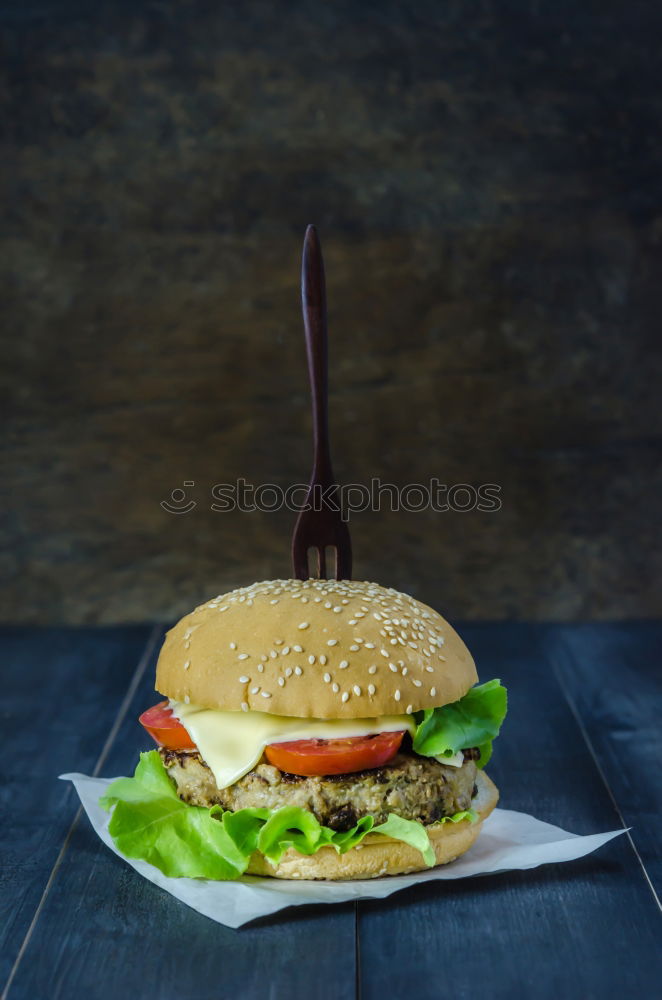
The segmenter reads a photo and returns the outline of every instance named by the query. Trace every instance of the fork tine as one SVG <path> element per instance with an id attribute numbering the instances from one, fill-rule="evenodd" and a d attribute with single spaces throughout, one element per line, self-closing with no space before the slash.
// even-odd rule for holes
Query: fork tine
<path id="1" fill-rule="evenodd" d="M 345 523 L 343 522 L 344 531 L 338 539 L 338 543 L 335 548 L 336 558 L 335 573 L 336 580 L 351 579 L 352 567 L 352 552 L 349 531 Z"/>
<path id="2" fill-rule="evenodd" d="M 291 552 L 294 578 L 302 580 L 309 579 L 311 574 L 309 565 L 310 559 L 309 546 L 307 540 L 303 537 L 301 519 L 301 513 L 300 517 L 296 524 L 292 541 Z"/>

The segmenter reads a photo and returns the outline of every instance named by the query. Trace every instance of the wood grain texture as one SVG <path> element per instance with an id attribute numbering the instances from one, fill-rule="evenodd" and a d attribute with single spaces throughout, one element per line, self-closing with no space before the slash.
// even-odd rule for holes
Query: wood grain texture
<path id="1" fill-rule="evenodd" d="M 504 998 L 608 1000 L 619 997 L 655 996 L 662 972 L 659 956 L 659 912 L 636 857 L 625 836 L 575 863 L 413 889 L 380 902 L 354 906 L 300 908 L 235 931 L 217 925 L 177 902 L 140 877 L 101 844 L 83 817 L 72 833 L 9 990 L 8 1000 L 66 1000 L 77 995 L 106 1000 L 125 994 L 147 1000 L 215 1000 L 219 998 L 379 998 L 434 1000 L 450 990 L 458 1000 Z M 527 811 L 581 834 L 618 827 L 620 811 L 634 827 L 633 837 L 645 861 L 655 848 L 648 810 L 657 780 L 637 765 L 620 781 L 615 754 L 624 729 L 628 747 L 656 756 L 655 735 L 649 727 L 660 625 L 594 628 L 475 624 L 460 630 L 476 658 L 482 679 L 500 675 L 509 686 L 510 712 L 489 770 L 501 790 L 503 806 Z M 9 731 L 36 768 L 22 789 L 12 782 L 9 837 L 18 862 L 7 870 L 13 877 L 31 853 L 46 870 L 74 814 L 73 802 L 54 775 L 63 767 L 92 768 L 104 739 L 100 705 L 121 698 L 118 680 L 130 648 L 144 646 L 144 629 L 0 633 L 0 658 L 11 665 Z M 153 702 L 154 650 L 108 750 L 101 774 L 129 773 L 146 738 L 136 720 L 139 712 Z M 67 677 L 77 686 L 71 720 L 51 713 L 35 691 L 58 692 L 48 685 Z M 596 658 L 608 660 L 622 727 L 590 684 L 589 668 Z M 19 877 L 2 882 L 5 913 L 22 912 L 23 926 L 38 893 L 28 898 Z M 576 720 L 592 739 L 597 759 L 615 794 L 614 805 Z M 616 685 L 625 676 L 635 696 L 622 703 Z M 45 826 L 35 823 L 35 804 L 44 805 Z M 574 713 L 563 690 L 573 694 Z"/>
<path id="2" fill-rule="evenodd" d="M 2 664 L 2 735 L 4 762 L 0 793 L 0 841 L 3 845 L 0 872 L 0 990 L 8 977 L 77 808 L 77 799 L 71 788 L 56 780 L 58 774 L 70 769 L 93 771 L 151 631 L 148 627 L 128 626 L 114 629 L 0 629 L 0 660 Z"/>
<path id="3" fill-rule="evenodd" d="M 593 1000 L 656 993 L 662 971 L 659 948 L 660 914 L 625 836 L 592 855 L 573 863 L 412 890 L 387 902 L 361 903 L 359 925 L 362 998 L 409 997 L 413 979 L 418 1000 L 437 1000 L 447 983 L 457 999 L 524 996 L 544 1000 L 566 996 Z M 554 674 L 543 631 L 507 625 L 466 628 L 463 633 L 476 658 L 481 678 L 500 676 L 509 687 L 510 711 L 489 770 L 501 791 L 501 806 L 523 810 L 575 832 L 586 833 L 619 827 L 618 816 Z"/>
<path id="4" fill-rule="evenodd" d="M 219 925 L 186 907 L 144 879 L 104 847 L 83 817 L 77 826 L 9 994 L 9 1000 L 32 997 L 66 1000 L 74 996 L 106 997 L 129 996 L 161 1000 L 224 1000 L 314 996 L 326 1000 L 345 1000 L 355 995 L 355 917 L 353 903 L 335 907 L 307 907 L 284 913 L 237 931 Z M 151 743 L 137 721 L 137 715 L 155 701 L 153 666 L 148 667 L 101 773 L 106 776 L 133 773 L 139 750 Z"/>
<path id="5" fill-rule="evenodd" d="M 340 482 L 500 483 L 504 508 L 497 513 L 378 512 L 354 517 L 355 576 L 392 584 L 430 601 L 443 580 L 442 609 L 451 618 L 605 619 L 660 615 L 661 546 L 653 500 L 662 493 L 659 311 L 661 134 L 658 40 L 662 31 L 661 6 L 605 0 L 598 12 L 571 1 L 458 3 L 342 0 L 321 9 L 318 0 L 295 0 L 286 7 L 248 0 L 240 8 L 201 0 L 86 5 L 77 0 L 27 0 L 0 8 L 7 45 L 1 68 L 3 249 L 0 281 L 3 309 L 1 395 L 7 414 L 0 481 L 8 514 L 3 531 L 0 595 L 3 620 L 26 622 L 172 620 L 212 593 L 287 572 L 293 513 L 218 513 L 211 510 L 211 485 L 244 477 L 250 484 L 307 482 L 310 463 L 309 409 L 298 288 L 301 239 L 307 222 L 319 224 L 327 264 L 334 468 Z M 186 481 L 196 510 L 178 518 L 158 506 Z"/>
<path id="6" fill-rule="evenodd" d="M 631 835 L 658 895 L 662 897 L 662 772 L 657 764 L 662 758 L 662 626 L 659 622 L 604 626 L 561 627 L 551 630 L 548 643 L 549 656 L 571 701 L 626 825 L 632 826 Z"/>

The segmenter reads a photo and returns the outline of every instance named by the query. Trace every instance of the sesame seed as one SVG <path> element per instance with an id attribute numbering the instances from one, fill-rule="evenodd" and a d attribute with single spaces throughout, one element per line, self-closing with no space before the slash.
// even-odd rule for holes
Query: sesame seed
<path id="1" fill-rule="evenodd" d="M 260 660 L 264 662 L 267 661 L 268 657 L 264 654 L 261 654 L 260 656 Z"/>
<path id="2" fill-rule="evenodd" d="M 265 698 L 270 698 L 272 697 L 271 693 L 263 690 L 261 693 L 261 696 Z"/>
<path id="3" fill-rule="evenodd" d="M 281 677 L 278 678 L 278 682 L 279 686 L 284 687 L 286 682 L 285 683 L 285 678 L 281 676 Z"/>
<path id="4" fill-rule="evenodd" d="M 327 662 L 327 658 L 325 654 L 321 654 L 319 658 L 320 664 L 324 666 Z"/>
<path id="5" fill-rule="evenodd" d="M 297 665 L 294 669 L 294 671 L 295 675 L 300 676 L 302 675 L 303 671 L 301 667 Z"/>
<path id="6" fill-rule="evenodd" d="M 350 625 L 354 625 L 358 623 L 357 622 L 355 619 L 350 619 L 349 622 Z"/>
<path id="7" fill-rule="evenodd" d="M 285 675 L 288 679 L 291 676 L 293 671 L 291 667 L 287 667 L 285 671 Z"/>
<path id="8" fill-rule="evenodd" d="M 302 652 L 303 650 L 301 646 L 299 645 L 295 645 L 292 647 L 295 652 Z"/>
<path id="9" fill-rule="evenodd" d="M 316 661 L 316 659 L 315 655 L 311 654 L 308 658 L 308 660 L 309 664 L 313 665 Z"/>
<path id="10" fill-rule="evenodd" d="M 275 605 L 279 603 L 278 597 L 274 599 L 273 598 L 270 602 L 271 605 Z"/>
<path id="11" fill-rule="evenodd" d="M 405 714 L 412 714 L 413 710 L 413 706 L 411 704 L 407 706 Z"/>
<path id="12" fill-rule="evenodd" d="M 395 700 L 399 702 L 401 698 L 401 693 L 399 689 L 397 689 L 394 694 L 394 696 Z"/>
<path id="13" fill-rule="evenodd" d="M 339 664 L 339 668 L 341 669 L 345 669 L 349 666 L 349 662 L 346 660 L 342 660 Z"/>
<path id="14" fill-rule="evenodd" d="M 269 655 L 272 659 L 276 659 L 278 655 L 278 652 L 275 650 L 271 650 Z"/>
<path id="15" fill-rule="evenodd" d="M 332 606 L 331 602 L 327 602 L 329 601 L 325 602 L 324 606 L 328 609 L 332 608 Z"/>
<path id="16" fill-rule="evenodd" d="M 248 704 L 244 701 L 242 701 L 241 704 L 241 710 L 246 712 L 247 710 L 248 712 L 249 708 Z"/>
<path id="17" fill-rule="evenodd" d="M 332 689 L 336 694 L 339 690 L 339 686 L 335 681 L 332 685 Z"/>
<path id="18" fill-rule="evenodd" d="M 387 658 L 388 658 L 389 654 L 388 650 L 382 649 L 380 651 L 383 656 Z"/>
<path id="19" fill-rule="evenodd" d="M 287 655 L 288 655 L 290 651 L 290 647 L 288 646 L 284 646 L 282 650 L 280 651 L 282 656 Z"/>
<path id="20" fill-rule="evenodd" d="M 306 603 L 308 602 L 308 598 L 304 596 L 300 597 L 301 603 Z"/>
<path id="21" fill-rule="evenodd" d="M 341 700 L 344 704 L 348 701 L 349 697 L 349 693 L 346 691 L 342 693 Z"/>
<path id="22" fill-rule="evenodd" d="M 407 667 L 403 667 L 402 670 L 402 675 L 405 676 L 406 676 L 408 672 L 408 668 Z"/>
<path id="23" fill-rule="evenodd" d="M 345 605 L 349 604 L 349 600 L 345 598 L 341 600 L 341 604 L 344 605 Z"/>
<path id="24" fill-rule="evenodd" d="M 238 655 L 238 659 L 240 660 L 244 660 L 248 658 L 249 658 L 249 654 L 243 653 L 242 653 Z"/>
<path id="25" fill-rule="evenodd" d="M 251 694 L 255 694 L 259 693 L 260 689 L 260 687 L 258 686 L 254 686 L 250 691 Z"/>
<path id="26" fill-rule="evenodd" d="M 187 639 L 184 643 L 184 647 L 187 651 L 190 647 L 190 641 L 188 640 Z"/>
<path id="27" fill-rule="evenodd" d="M 301 622 L 298 626 L 299 631 L 300 630 L 304 630 L 308 628 L 310 623 L 306 622 Z"/>
<path id="28" fill-rule="evenodd" d="M 396 638 L 392 638 L 391 637 L 390 642 L 392 645 L 396 645 L 398 644 L 398 640 Z"/>
<path id="29" fill-rule="evenodd" d="M 190 704 L 190 697 L 187 693 L 184 698 L 185 705 L 186 704 Z"/>
<path id="30" fill-rule="evenodd" d="M 239 683 L 249 683 L 251 678 L 245 675 L 243 675 L 238 678 Z"/>
<path id="31" fill-rule="evenodd" d="M 420 680 L 416 679 L 412 679 L 413 684 L 417 687 L 421 687 L 422 683 Z"/>
<path id="32" fill-rule="evenodd" d="M 359 646 L 356 644 L 354 644 L 349 647 L 350 649 L 350 651 L 354 651 L 354 652 L 359 650 Z"/>
<path id="33" fill-rule="evenodd" d="M 341 606 L 337 606 L 333 608 L 334 613 L 339 613 L 342 611 L 342 607 Z"/>
<path id="34" fill-rule="evenodd" d="M 274 642 L 275 645 L 282 645 L 284 640 L 282 639 L 275 639 Z"/>
<path id="35" fill-rule="evenodd" d="M 374 664 L 368 668 L 368 673 L 371 674 L 375 674 L 377 670 L 377 666 Z"/>
<path id="36" fill-rule="evenodd" d="M 258 672 L 262 673 L 264 670 L 264 664 L 262 663 L 258 663 L 257 666 Z"/>
<path id="37" fill-rule="evenodd" d="M 355 684 L 353 688 L 355 695 L 360 696 L 362 692 L 360 686 L 356 685 Z"/>
<path id="38" fill-rule="evenodd" d="M 375 647 L 374 643 L 366 642 L 368 643 L 365 643 L 366 648 L 370 649 L 374 649 Z"/>
<path id="39" fill-rule="evenodd" d="M 429 665 L 425 667 L 425 669 L 426 671 L 432 673 L 434 672 L 434 668 L 431 666 Z"/>
<path id="40" fill-rule="evenodd" d="M 374 695 L 376 690 L 374 684 L 370 683 L 368 686 L 368 692 L 370 696 Z"/>
<path id="41" fill-rule="evenodd" d="M 329 683 L 331 680 L 331 676 L 327 671 L 323 676 L 325 683 Z"/>
<path id="42" fill-rule="evenodd" d="M 338 641 L 337 639 L 330 639 L 327 641 L 327 645 L 332 646 L 333 646 L 337 645 Z"/>
<path id="43" fill-rule="evenodd" d="M 398 673 L 398 669 L 397 667 L 394 663 L 390 662 L 389 661 L 388 667 L 389 665 L 389 669 L 394 673 Z"/>
<path id="44" fill-rule="evenodd" d="M 190 660 L 188 660 L 184 662 L 183 667 L 184 670 L 188 670 L 190 666 Z"/>
<path id="45" fill-rule="evenodd" d="M 436 696 L 436 688 L 434 687 L 433 686 L 430 690 L 430 694 L 432 697 Z"/>
<path id="46" fill-rule="evenodd" d="M 235 649 L 237 648 L 237 644 L 234 642 L 230 642 L 229 644 L 229 648 L 234 650 Z"/>

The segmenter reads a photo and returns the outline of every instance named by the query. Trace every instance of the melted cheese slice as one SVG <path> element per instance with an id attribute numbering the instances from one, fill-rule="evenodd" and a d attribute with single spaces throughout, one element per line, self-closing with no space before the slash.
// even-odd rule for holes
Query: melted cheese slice
<path id="1" fill-rule="evenodd" d="M 259 762 L 267 744 L 304 739 L 335 739 L 406 730 L 413 735 L 416 725 L 412 715 L 399 715 L 347 720 L 302 719 L 252 711 L 240 712 L 212 710 L 181 702 L 171 701 L 170 706 L 174 714 L 185 727 L 214 776 L 219 789 L 231 786 Z M 451 758 L 438 758 L 442 763 L 461 767 L 464 755 L 460 752 Z"/>

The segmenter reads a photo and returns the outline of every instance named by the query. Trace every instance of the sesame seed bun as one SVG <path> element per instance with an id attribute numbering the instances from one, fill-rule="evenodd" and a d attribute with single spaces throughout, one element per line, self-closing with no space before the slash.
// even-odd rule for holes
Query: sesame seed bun
<path id="1" fill-rule="evenodd" d="M 254 853 L 246 873 L 285 879 L 363 879 L 414 872 L 427 869 L 420 852 L 404 843 L 378 834 L 369 834 L 361 844 L 342 855 L 338 855 L 332 847 L 324 847 L 313 856 L 304 856 L 291 847 L 275 867 L 262 854 Z M 478 822 L 464 820 L 456 824 L 450 823 L 436 824 L 426 827 L 435 855 L 435 866 L 449 863 L 468 851 L 479 835 L 484 821 L 496 806 L 499 794 L 495 784 L 482 772 L 478 772 L 476 782 L 478 790 L 471 806 L 478 815 Z"/>
<path id="2" fill-rule="evenodd" d="M 435 610 L 407 595 L 371 582 L 323 580 L 276 580 L 262 582 L 221 595 L 195 609 L 168 632 L 157 664 L 156 689 L 168 698 L 220 710 L 250 710 L 301 718 L 346 719 L 410 713 L 447 704 L 461 698 L 478 679 L 473 659 L 457 633 Z"/>

